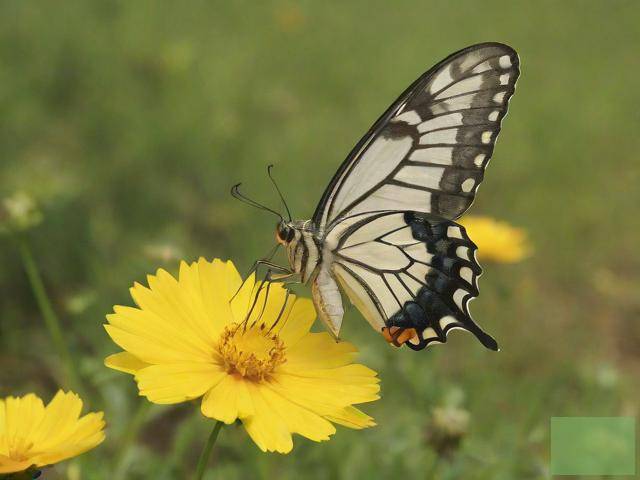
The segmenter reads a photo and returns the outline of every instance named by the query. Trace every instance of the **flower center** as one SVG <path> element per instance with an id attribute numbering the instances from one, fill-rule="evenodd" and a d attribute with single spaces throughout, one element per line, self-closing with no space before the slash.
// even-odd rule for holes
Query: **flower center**
<path id="1" fill-rule="evenodd" d="M 233 323 L 226 327 L 220 338 L 218 350 L 223 360 L 225 367 L 229 373 L 237 373 L 246 378 L 253 380 L 263 380 L 278 366 L 286 361 L 284 342 L 274 333 L 269 332 L 267 327 L 263 324 L 248 326 L 240 325 Z"/>

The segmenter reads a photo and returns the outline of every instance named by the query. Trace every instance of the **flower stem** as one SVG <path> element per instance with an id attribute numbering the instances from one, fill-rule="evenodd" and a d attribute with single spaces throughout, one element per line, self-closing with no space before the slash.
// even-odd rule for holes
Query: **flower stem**
<path id="1" fill-rule="evenodd" d="M 207 466 L 212 449 L 216 442 L 219 433 L 224 423 L 220 421 L 217 421 L 200 456 L 197 467 L 196 474 L 193 480 L 200 480 L 202 479 Z"/>
<path id="2" fill-rule="evenodd" d="M 65 366 L 67 382 L 71 388 L 81 395 L 83 394 L 83 389 L 81 381 L 74 364 L 73 359 L 62 334 L 62 330 L 59 319 L 52 307 L 51 302 L 48 296 L 35 260 L 32 254 L 26 239 L 19 235 L 18 240 L 18 247 L 26 274 L 35 298 L 42 315 L 44 322 L 58 355 Z"/>
<path id="3" fill-rule="evenodd" d="M 127 460 L 129 450 L 135 441 L 141 428 L 147 419 L 151 404 L 146 401 L 141 401 L 133 416 L 130 420 L 127 427 L 120 440 L 120 444 L 115 459 L 114 478 L 125 478 L 129 464 Z"/>

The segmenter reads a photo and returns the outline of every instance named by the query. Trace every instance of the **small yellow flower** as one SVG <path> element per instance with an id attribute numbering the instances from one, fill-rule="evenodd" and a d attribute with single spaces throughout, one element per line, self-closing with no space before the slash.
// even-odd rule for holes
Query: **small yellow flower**
<path id="1" fill-rule="evenodd" d="M 0 400 L 0 474 L 21 472 L 33 466 L 40 467 L 56 463 L 83 453 L 95 447 L 105 439 L 104 430 L 103 412 L 90 413 L 80 417 L 83 403 L 76 393 L 59 391 L 47 406 L 34 393 L 21 397 L 8 397 Z"/>
<path id="2" fill-rule="evenodd" d="M 529 256 L 532 249 L 525 230 L 514 227 L 505 222 L 496 220 L 492 218 L 483 216 L 466 216 L 459 220 L 460 224 L 464 226 L 469 236 L 478 248 L 477 256 L 480 261 L 503 263 L 515 263 Z"/>
<path id="3" fill-rule="evenodd" d="M 290 452 L 293 432 L 315 441 L 327 440 L 335 431 L 334 423 L 357 429 L 375 425 L 372 419 L 352 405 L 378 399 L 379 384 L 375 372 L 362 365 L 352 363 L 357 349 L 347 342 L 337 343 L 326 333 L 309 333 L 315 314 L 312 301 L 293 296 L 279 283 L 266 284 L 262 290 L 252 276 L 243 283 L 233 263 L 216 260 L 210 262 L 202 259 L 189 265 L 182 261 L 178 280 L 162 269 L 148 278 L 149 288 L 136 283 L 130 292 L 138 308 L 116 306 L 105 327 L 113 340 L 126 351 L 108 357 L 104 363 L 111 368 L 133 374 L 141 394 L 153 403 L 172 404 L 202 397 L 201 408 L 203 415 L 229 424 L 240 418 L 251 439 L 264 451 Z"/>

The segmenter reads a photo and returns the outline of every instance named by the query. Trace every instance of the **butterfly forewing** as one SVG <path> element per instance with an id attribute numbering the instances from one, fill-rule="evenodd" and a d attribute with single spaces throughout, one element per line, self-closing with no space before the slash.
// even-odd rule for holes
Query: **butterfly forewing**
<path id="1" fill-rule="evenodd" d="M 332 180 L 315 212 L 313 220 L 320 232 L 326 232 L 343 218 L 356 214 L 384 210 L 404 210 L 435 214 L 448 219 L 456 219 L 470 206 L 489 160 L 519 74 L 517 53 L 508 46 L 496 43 L 486 43 L 467 48 L 450 56 L 423 75 L 399 97 L 355 147 Z"/>

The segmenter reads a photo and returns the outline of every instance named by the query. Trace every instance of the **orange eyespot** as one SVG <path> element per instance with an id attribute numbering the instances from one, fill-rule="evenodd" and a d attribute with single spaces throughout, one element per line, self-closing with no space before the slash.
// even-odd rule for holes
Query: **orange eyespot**
<path id="1" fill-rule="evenodd" d="M 382 330 L 382 334 L 387 342 L 397 347 L 399 347 L 407 341 L 415 337 L 418 334 L 414 328 L 409 328 L 407 329 L 395 326 L 389 327 L 391 328 L 385 327 Z"/>

